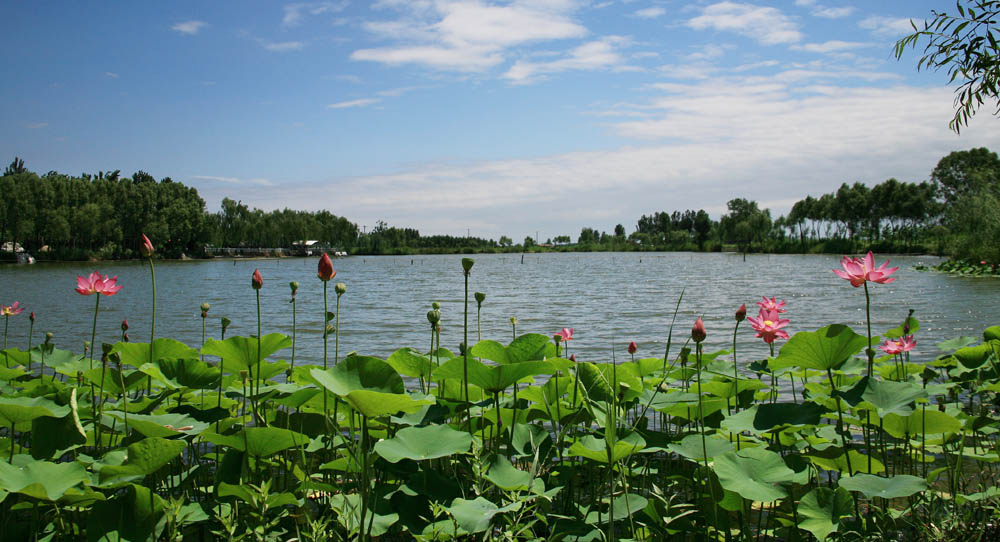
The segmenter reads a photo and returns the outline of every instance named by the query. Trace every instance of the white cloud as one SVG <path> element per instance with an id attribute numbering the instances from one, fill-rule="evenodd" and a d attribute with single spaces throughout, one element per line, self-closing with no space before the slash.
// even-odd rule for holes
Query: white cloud
<path id="1" fill-rule="evenodd" d="M 342 11 L 350 4 L 344 0 L 343 2 L 323 2 L 301 3 L 294 3 L 284 6 L 284 15 L 282 21 L 282 25 L 287 26 L 294 26 L 301 23 L 305 15 L 309 15 L 334 14 Z"/>
<path id="2" fill-rule="evenodd" d="M 894 36 L 912 33 L 913 31 L 910 18 L 897 18 L 876 16 L 872 16 L 859 21 L 859 26 L 863 29 L 869 30 L 876 34 L 888 36 Z"/>
<path id="3" fill-rule="evenodd" d="M 267 50 L 274 52 L 288 52 L 301 50 L 304 46 L 303 42 L 295 41 L 291 41 L 287 42 L 261 42 L 263 47 Z"/>
<path id="4" fill-rule="evenodd" d="M 833 8 L 823 7 L 815 10 L 812 14 L 819 17 L 832 19 L 845 17 L 854 12 L 854 7 L 843 7 Z"/>
<path id="5" fill-rule="evenodd" d="M 191 177 L 191 178 L 204 181 L 209 181 L 230 184 L 237 184 L 261 186 L 274 186 L 273 182 L 264 178 L 246 178 L 215 176 L 210 176 L 196 175 Z"/>
<path id="6" fill-rule="evenodd" d="M 177 23 L 171 27 L 171 30 L 187 35 L 192 35 L 196 34 L 207 25 L 207 23 L 199 20 L 193 20 L 191 21 L 181 22 Z"/>
<path id="7" fill-rule="evenodd" d="M 728 1 L 724 1 L 704 7 L 700 15 L 689 20 L 686 26 L 699 30 L 707 29 L 734 32 L 753 39 L 765 45 L 795 43 L 801 40 L 803 36 L 794 20 L 775 8 Z"/>
<path id="8" fill-rule="evenodd" d="M 402 10 L 401 18 L 395 20 L 366 22 L 364 28 L 379 37 L 397 42 L 393 45 L 355 50 L 351 55 L 353 60 L 373 61 L 391 65 L 416 64 L 439 70 L 466 72 L 481 72 L 503 62 L 510 48 L 535 42 L 584 37 L 587 33 L 586 28 L 572 20 L 571 13 L 575 8 L 575 3 L 563 0 L 520 2 L 503 5 L 488 4 L 478 0 L 463 0 L 451 2 L 399 2 L 394 0 L 376 3 L 377 8 Z"/>
<path id="9" fill-rule="evenodd" d="M 328 104 L 326 107 L 329 109 L 343 109 L 348 108 L 363 107 L 374 104 L 380 101 L 378 98 L 364 98 L 362 99 L 358 99 Z"/>
<path id="10" fill-rule="evenodd" d="M 666 14 L 666 9 L 662 7 L 650 7 L 635 11 L 634 15 L 641 18 L 656 18 Z"/>
<path id="11" fill-rule="evenodd" d="M 624 66 L 625 60 L 616 49 L 629 42 L 626 38 L 619 36 L 611 36 L 585 43 L 573 49 L 563 58 L 547 62 L 534 62 L 519 60 L 502 76 L 518 84 L 530 83 L 539 77 L 548 74 L 571 70 L 585 70 L 604 69 Z"/>
<path id="12" fill-rule="evenodd" d="M 113 79 L 117 79 L 121 76 L 117 73 L 108 71 L 103 74 L 107 77 Z"/>
<path id="13" fill-rule="evenodd" d="M 832 40 L 822 43 L 809 43 L 801 45 L 796 45 L 791 47 L 791 49 L 824 54 L 829 53 L 837 53 L 871 46 L 873 44 L 860 42 L 851 42 L 836 40 Z"/>
<path id="14" fill-rule="evenodd" d="M 33 123 L 29 123 L 25 125 L 27 128 L 32 129 L 40 129 L 48 126 L 49 122 L 35 122 Z"/>

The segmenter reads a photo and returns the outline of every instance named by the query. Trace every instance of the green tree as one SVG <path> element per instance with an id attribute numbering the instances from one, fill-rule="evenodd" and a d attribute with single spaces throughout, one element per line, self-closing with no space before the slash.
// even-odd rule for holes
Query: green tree
<path id="1" fill-rule="evenodd" d="M 934 184 L 939 196 L 948 204 L 952 204 L 965 195 L 981 193 L 987 191 L 1000 195 L 1000 159 L 996 153 L 984 148 L 975 148 L 965 151 L 955 151 L 942 158 L 931 173 L 930 178 Z"/>

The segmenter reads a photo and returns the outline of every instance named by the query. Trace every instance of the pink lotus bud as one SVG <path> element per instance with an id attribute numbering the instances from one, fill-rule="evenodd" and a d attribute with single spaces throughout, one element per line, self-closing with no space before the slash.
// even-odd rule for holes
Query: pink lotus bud
<path id="1" fill-rule="evenodd" d="M 32 322 L 32 324 L 35 320 L 35 314 L 34 312 L 30 312 L 29 317 L 30 322 Z"/>
<path id="2" fill-rule="evenodd" d="M 318 266 L 318 278 L 325 282 L 331 280 L 337 273 L 333 268 L 332 262 L 328 254 L 324 253 L 320 259 Z"/>
<path id="3" fill-rule="evenodd" d="M 700 343 L 706 339 L 707 335 L 706 329 L 703 322 L 699 316 L 695 322 L 692 328 L 691 336 L 692 340 L 696 343 Z"/>
<path id="4" fill-rule="evenodd" d="M 154 246 L 146 235 L 142 233 L 141 237 L 142 243 L 140 247 L 140 252 L 143 257 L 151 257 L 155 250 Z"/>
<path id="5" fill-rule="evenodd" d="M 263 279 L 259 271 L 260 270 L 256 268 L 252 276 L 252 288 L 255 290 L 261 290 L 263 283 Z"/>
<path id="6" fill-rule="evenodd" d="M 637 342 L 631 341 L 633 342 L 630 342 L 627 348 L 628 353 L 634 355 L 636 352 L 638 347 L 636 343 Z"/>
<path id="7" fill-rule="evenodd" d="M 571 354 L 569 360 L 575 363 L 577 362 L 577 360 L 575 356 L 575 354 Z"/>
<path id="8" fill-rule="evenodd" d="M 745 303 L 740 306 L 740 307 L 735 314 L 735 319 L 737 322 L 741 322 L 746 319 L 747 309 Z"/>
<path id="9" fill-rule="evenodd" d="M 121 324 L 121 330 L 124 332 L 128 330 L 129 328 L 129 324 L 127 319 L 123 319 L 122 323 Z"/>
<path id="10" fill-rule="evenodd" d="M 124 342 L 128 343 L 130 340 L 129 334 L 125 333 L 123 338 L 124 340 Z"/>

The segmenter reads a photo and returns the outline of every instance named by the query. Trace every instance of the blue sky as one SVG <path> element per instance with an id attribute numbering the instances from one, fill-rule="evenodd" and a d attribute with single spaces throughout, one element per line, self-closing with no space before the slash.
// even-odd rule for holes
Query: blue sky
<path id="1" fill-rule="evenodd" d="M 801 197 L 832 191 L 843 182 L 924 181 L 938 159 L 954 150 L 983 146 L 1000 150 L 1000 133 L 987 107 L 960 136 L 948 131 L 953 96 L 943 73 L 916 72 L 916 54 L 895 60 L 891 44 L 934 9 L 954 9 L 950 1 L 840 2 L 817 0 L 730 2 L 535 0 L 530 1 L 430 0 L 337 1 L 327 2 L 19 2 L 6 5 L 0 97 L 0 160 L 21 156 L 30 170 L 75 173 L 120 169 L 126 176 L 139 169 L 197 187 L 212 212 L 224 195 L 261 208 L 326 209 L 369 227 L 378 220 L 431 233 L 493 237 L 577 235 L 583 226 L 609 231 L 619 222 L 631 231 L 641 213 L 704 208 L 717 218 L 732 197 L 753 198 L 780 215 Z"/>

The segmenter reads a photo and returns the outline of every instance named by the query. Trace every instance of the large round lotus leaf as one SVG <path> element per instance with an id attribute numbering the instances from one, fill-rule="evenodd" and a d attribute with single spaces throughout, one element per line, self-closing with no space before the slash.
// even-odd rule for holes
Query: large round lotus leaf
<path id="1" fill-rule="evenodd" d="M 349 534 L 358 533 L 361 527 L 361 514 L 362 510 L 360 494 L 355 493 L 336 493 L 331 498 L 331 507 L 338 513 L 338 523 L 347 529 Z M 365 529 L 373 537 L 378 537 L 386 533 L 391 526 L 398 521 L 399 515 L 395 513 L 381 515 L 368 509 L 365 516 Z M 357 537 L 348 537 L 348 539 L 357 540 Z"/>
<path id="2" fill-rule="evenodd" d="M 395 369 L 399 374 L 416 378 L 426 378 L 430 375 L 433 368 L 432 360 L 424 356 L 409 348 L 402 348 L 397 350 L 387 358 L 387 363 Z"/>
<path id="3" fill-rule="evenodd" d="M 307 444 L 310 440 L 308 436 L 292 431 L 274 427 L 251 427 L 244 430 L 247 446 L 246 452 L 252 456 L 261 457 L 267 457 L 286 449 Z"/>
<path id="4" fill-rule="evenodd" d="M 46 416 L 60 418 L 70 413 L 70 406 L 61 406 L 50 400 L 42 397 L 23 397 L 0 397 L 0 425 L 8 427 L 12 425 L 31 422 L 35 418 Z"/>
<path id="5" fill-rule="evenodd" d="M 989 357 L 993 350 L 987 343 L 979 346 L 970 346 L 957 349 L 953 354 L 958 361 L 967 368 L 974 369 L 980 367 Z"/>
<path id="6" fill-rule="evenodd" d="M 488 471 L 485 477 L 495 485 L 500 488 L 507 491 L 524 490 L 529 490 L 532 478 L 531 473 L 515 468 L 505 456 L 501 455 L 497 455 L 492 460 Z"/>
<path id="7" fill-rule="evenodd" d="M 309 374 L 316 382 L 338 396 L 345 396 L 352 391 L 363 390 L 400 394 L 404 392 L 404 385 L 401 377 L 391 365 L 378 358 L 366 356 L 349 356 L 330 370 L 312 369 Z"/>
<path id="8" fill-rule="evenodd" d="M 775 370 L 785 367 L 796 367 L 822 370 L 835 369 L 867 346 L 869 340 L 864 336 L 859 335 L 845 325 L 834 324 L 822 328 L 814 332 L 798 332 L 783 345 L 777 358 L 770 363 L 770 369 Z"/>
<path id="9" fill-rule="evenodd" d="M 446 509 L 456 520 L 460 528 L 468 533 L 476 533 L 484 531 L 488 528 L 492 519 L 496 514 L 520 508 L 521 503 L 516 501 L 505 507 L 501 508 L 482 497 L 478 497 L 472 501 L 460 498 L 455 499 Z"/>
<path id="10" fill-rule="evenodd" d="M 614 499 L 612 503 L 612 516 L 614 520 L 622 520 L 629 517 L 633 514 L 646 508 L 648 501 L 642 496 L 632 493 L 629 493 L 619 496 Z"/>
<path id="11" fill-rule="evenodd" d="M 889 414 L 882 419 L 883 428 L 892 436 L 898 438 L 903 438 L 910 435 L 949 433 L 959 431 L 963 425 L 958 419 L 946 413 L 935 410 L 922 410 L 905 417 L 894 414 Z"/>
<path id="12" fill-rule="evenodd" d="M 242 370 L 255 371 L 258 361 L 258 340 L 254 337 L 235 336 L 221 341 L 209 339 L 202 348 L 202 354 L 221 357 L 223 361 L 221 365 L 226 373 L 235 374 Z M 291 346 L 292 342 L 288 336 L 277 333 L 260 336 L 260 360 L 265 359 L 277 351 Z M 160 347 L 157 343 L 156 357 L 171 357 L 198 358 L 197 352 L 194 356 L 162 356 L 159 352 Z"/>
<path id="13" fill-rule="evenodd" d="M 1000 340 L 1000 326 L 991 326 L 985 329 L 983 335 L 985 341 Z"/>
<path id="14" fill-rule="evenodd" d="M 850 469 L 848 469 L 847 457 L 840 448 L 830 447 L 817 454 L 803 456 L 816 466 L 829 471 L 835 471 L 847 474 L 862 473 L 877 474 L 885 471 L 885 466 L 877 458 L 868 456 L 854 450 L 849 450 L 850 464 Z M 869 471 L 869 461 L 872 466 Z"/>
<path id="15" fill-rule="evenodd" d="M 153 355 L 155 360 L 150 360 L 150 343 L 131 343 L 119 342 L 114 345 L 111 352 L 120 354 L 123 363 L 137 368 L 156 360 L 164 359 L 195 359 L 199 357 L 198 351 L 176 340 L 167 338 L 156 338 L 153 343 Z"/>
<path id="16" fill-rule="evenodd" d="M 170 389 L 186 388 L 191 389 L 213 389 L 217 387 L 221 376 L 219 369 L 198 359 L 160 359 L 153 363 L 143 364 L 138 370 L 149 375 L 163 383 Z"/>
<path id="17" fill-rule="evenodd" d="M 506 348 L 501 343 L 490 340 L 481 340 L 473 346 L 469 354 L 478 358 L 482 358 L 490 360 L 500 364 L 510 363 Z"/>
<path id="18" fill-rule="evenodd" d="M 120 541 L 158 540 L 166 524 L 164 517 L 167 504 L 165 500 L 147 487 L 131 484 L 123 492 L 119 492 L 109 500 L 96 504 L 87 516 L 87 530 L 88 540 L 93 542 Z M 191 503 L 196 507 L 200 508 L 197 503 Z"/>
<path id="19" fill-rule="evenodd" d="M 506 349 L 509 362 L 514 363 L 519 362 L 540 360 L 555 357 L 555 346 L 550 342 L 550 338 L 544 335 L 538 334 L 526 334 L 518 337 L 511 342 Z"/>
<path id="20" fill-rule="evenodd" d="M 842 517 L 853 515 L 853 501 L 848 491 L 839 487 L 835 491 L 825 487 L 816 487 L 801 498 L 798 505 L 799 528 L 809 531 L 821 542 L 827 539 L 830 534 L 837 531 Z"/>
<path id="21" fill-rule="evenodd" d="M 637 365 L 629 363 L 616 364 L 606 363 L 596 364 L 587 362 L 576 364 L 581 386 L 586 390 L 588 398 L 600 401 L 609 402 L 613 400 L 613 393 L 622 393 L 625 388 L 638 394 L 642 392 L 643 388 Z"/>
<path id="22" fill-rule="evenodd" d="M 169 440 L 161 438 L 147 438 L 127 446 L 126 462 L 121 465 L 107 465 L 100 469 L 100 478 L 103 486 L 116 485 L 139 479 L 158 470 L 180 454 L 186 447 L 186 442 L 181 440 Z"/>
<path id="23" fill-rule="evenodd" d="M 609 462 L 609 448 L 607 440 L 588 435 L 574 442 L 568 451 L 569 455 L 581 456 L 594 461 L 605 464 Z M 610 450 L 610 462 L 614 463 L 644 449 L 646 445 L 645 440 L 637 433 L 633 432 L 615 441 L 614 445 Z"/>
<path id="24" fill-rule="evenodd" d="M 950 352 L 965 347 L 969 346 L 977 342 L 977 338 L 965 336 L 961 336 L 941 342 L 936 345 L 941 351 Z"/>
<path id="25" fill-rule="evenodd" d="M 525 377 L 543 374 L 553 374 L 556 370 L 555 366 L 549 361 L 529 361 L 493 366 L 484 364 L 470 357 L 467 364 L 465 358 L 457 357 L 450 360 L 434 371 L 434 380 L 441 380 L 447 379 L 456 380 L 462 380 L 468 373 L 468 382 L 490 393 L 500 393 Z"/>
<path id="26" fill-rule="evenodd" d="M 703 447 L 702 436 L 698 434 L 686 435 L 679 443 L 671 443 L 666 447 L 671 451 L 693 461 L 700 462 L 704 460 L 706 456 L 706 451 L 709 460 L 717 456 L 734 450 L 734 445 L 727 440 L 710 437 L 705 437 Z"/>
<path id="27" fill-rule="evenodd" d="M 879 417 L 885 417 L 889 412 L 902 416 L 909 416 L 914 411 L 910 406 L 916 399 L 926 397 L 926 392 L 920 385 L 912 382 L 881 381 L 869 378 L 865 389 L 862 394 L 862 399 L 874 406 Z"/>
<path id="28" fill-rule="evenodd" d="M 857 474 L 850 477 L 844 477 L 839 480 L 839 486 L 848 490 L 860 492 L 868 498 L 877 497 L 888 499 L 906 497 L 927 490 L 927 482 L 922 478 L 909 475 L 898 475 L 886 478 L 868 474 Z"/>
<path id="29" fill-rule="evenodd" d="M 129 428 L 147 437 L 168 437 L 175 436 L 181 433 L 188 435 L 195 435 L 199 434 L 209 427 L 208 423 L 201 422 L 190 416 L 182 414 L 172 414 L 150 415 L 128 414 L 127 419 Z M 126 417 L 121 411 L 108 411 L 108 415 L 118 420 L 124 424 Z"/>
<path id="30" fill-rule="evenodd" d="M 388 393 L 366 390 L 357 390 L 349 393 L 344 397 L 345 401 L 355 410 L 361 414 L 370 418 L 393 415 L 402 412 L 408 413 L 416 411 L 433 402 L 429 399 L 418 400 L 404 393 Z"/>
<path id="31" fill-rule="evenodd" d="M 33 460 L 22 466 L 16 466 L 4 461 L 0 463 L 0 490 L 12 493 L 19 493 L 42 500 L 54 501 L 60 498 L 69 490 L 84 482 L 89 481 L 89 476 L 83 466 L 76 462 L 56 463 L 38 460 Z"/>
<path id="32" fill-rule="evenodd" d="M 787 491 L 779 485 L 795 479 L 795 472 L 787 466 L 780 455 L 764 448 L 750 448 L 735 452 L 730 452 L 716 457 L 714 463 L 715 471 L 723 488 L 732 491 L 749 500 L 763 502 L 772 502 L 787 497 Z"/>
<path id="33" fill-rule="evenodd" d="M 803 403 L 766 403 L 757 405 L 728 417 L 723 421 L 723 425 L 731 432 L 743 432 L 747 431 L 759 434 L 778 428 L 789 426 L 819 425 L 821 417 L 828 412 L 825 407 L 811 402 Z"/>
<path id="34" fill-rule="evenodd" d="M 472 437 L 468 432 L 456 430 L 447 425 L 430 425 L 421 427 L 408 427 L 400 430 L 390 439 L 380 441 L 374 446 L 375 452 L 391 463 L 396 463 L 403 459 L 422 460 L 443 457 L 467 451 L 472 443 Z"/>

